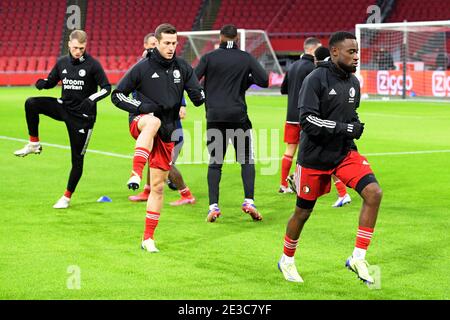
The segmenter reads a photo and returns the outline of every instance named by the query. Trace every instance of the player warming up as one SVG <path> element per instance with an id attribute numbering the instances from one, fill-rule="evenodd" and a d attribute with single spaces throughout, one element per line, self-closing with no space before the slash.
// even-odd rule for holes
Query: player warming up
<path id="1" fill-rule="evenodd" d="M 195 203 L 196 201 L 189 188 L 185 183 L 180 171 L 176 168 L 175 164 L 184 142 L 183 137 L 183 131 L 181 121 L 186 115 L 186 102 L 183 95 L 179 112 L 180 118 L 176 121 L 178 137 L 175 141 L 172 158 L 172 165 L 169 172 L 169 179 L 166 181 L 170 189 L 179 191 L 180 199 L 170 203 L 171 205 L 176 206 Z M 134 202 L 147 201 L 150 193 L 150 171 L 148 167 L 147 172 L 146 183 L 142 192 L 136 195 L 129 196 L 128 199 Z M 144 50 L 142 54 L 142 59 L 146 58 L 157 45 L 157 40 L 154 33 L 149 33 L 144 38 L 143 47 L 144 45 Z M 130 117 L 134 118 L 135 114 L 130 114 Z M 136 98 L 134 93 L 133 97 Z"/>
<path id="2" fill-rule="evenodd" d="M 268 77 L 266 72 L 255 58 L 248 53 L 239 49 L 236 42 L 238 37 L 235 25 L 226 25 L 221 28 L 220 35 L 220 44 L 219 48 L 203 56 L 195 70 L 199 79 L 204 78 L 206 95 L 207 145 L 210 157 L 208 171 L 209 209 L 206 222 L 214 222 L 221 214 L 219 207 L 219 186 L 221 178 L 223 162 L 229 141 L 233 143 L 236 153 L 236 159 L 241 165 L 241 175 L 244 188 L 244 201 L 241 207 L 242 211 L 250 215 L 255 222 L 263 219 L 255 205 L 254 200 L 255 166 L 254 161 L 252 131 L 252 125 L 247 113 L 247 106 L 245 100 L 245 92 L 253 83 L 261 87 L 268 87 Z"/>
<path id="3" fill-rule="evenodd" d="M 330 37 L 329 44 L 332 60 L 322 64 L 305 78 L 299 97 L 300 119 L 302 130 L 296 170 L 297 200 L 295 211 L 288 222 L 284 239 L 284 252 L 277 265 L 287 281 L 304 282 L 296 268 L 294 257 L 301 232 L 313 209 L 317 199 L 330 191 L 331 175 L 335 175 L 344 183 L 358 192 L 363 199 L 355 245 L 352 255 L 345 261 L 345 266 L 357 274 L 360 279 L 369 284 L 373 284 L 374 280 L 369 271 L 369 265 L 365 258 L 374 230 L 382 195 L 382 191 L 366 158 L 358 153 L 354 140 L 361 137 L 364 127 L 360 120 L 356 111 L 360 102 L 360 83 L 354 75 L 359 61 L 358 44 L 354 35 L 347 32 L 336 32 Z"/>
<path id="4" fill-rule="evenodd" d="M 70 34 L 68 43 L 69 54 L 60 58 L 49 74 L 47 79 L 38 79 L 35 85 L 38 90 L 54 88 L 60 80 L 62 84 L 61 98 L 43 97 L 34 97 L 26 99 L 25 110 L 29 136 L 29 143 L 23 148 L 13 153 L 17 156 L 23 157 L 29 154 L 39 154 L 42 150 L 39 137 L 39 115 L 43 114 L 55 120 L 65 122 L 70 141 L 72 166 L 67 186 L 63 196 L 57 201 L 53 208 L 58 209 L 64 209 L 69 207 L 72 196 L 82 175 L 85 152 L 92 134 L 97 112 L 96 103 L 110 94 L 111 87 L 100 63 L 86 52 L 87 36 L 83 30 L 75 30 Z M 101 90 L 97 92 L 99 86 Z"/>
<path id="5" fill-rule="evenodd" d="M 180 115 L 180 103 L 185 89 L 194 106 L 200 106 L 204 101 L 204 93 L 190 65 L 182 59 L 175 56 L 175 52 L 177 44 L 177 32 L 174 26 L 167 24 L 162 24 L 157 27 L 155 34 L 157 41 L 156 48 L 149 53 L 148 57 L 135 64 L 123 77 L 111 96 L 112 102 L 118 107 L 130 113 L 130 132 L 136 140 L 132 172 L 127 184 L 130 188 L 137 189 L 141 181 L 143 168 L 148 161 L 150 169 L 151 190 L 147 202 L 147 211 L 143 239 L 141 245 L 143 249 L 152 252 L 158 252 L 154 240 L 154 233 L 158 224 L 163 202 L 163 190 L 172 162 L 173 141 L 176 129 L 176 121 Z M 135 99 L 128 96 L 133 92 L 135 92 Z"/>

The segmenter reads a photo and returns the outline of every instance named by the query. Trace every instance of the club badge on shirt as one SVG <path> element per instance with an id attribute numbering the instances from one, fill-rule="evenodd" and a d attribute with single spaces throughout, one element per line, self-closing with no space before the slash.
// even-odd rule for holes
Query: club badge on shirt
<path id="1" fill-rule="evenodd" d="M 350 103 L 354 103 L 355 99 L 354 99 L 356 92 L 355 88 L 353 87 L 352 86 L 349 90 L 349 97 L 350 95 L 348 102 Z"/>
<path id="2" fill-rule="evenodd" d="M 181 77 L 180 71 L 177 69 L 173 71 L 174 83 L 180 83 L 181 81 L 180 77 Z"/>

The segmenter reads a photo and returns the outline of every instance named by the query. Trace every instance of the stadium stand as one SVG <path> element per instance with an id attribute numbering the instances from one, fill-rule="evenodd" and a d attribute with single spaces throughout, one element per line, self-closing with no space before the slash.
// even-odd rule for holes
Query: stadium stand
<path id="1" fill-rule="evenodd" d="M 301 44 L 307 36 L 316 36 L 326 42 L 331 32 L 338 30 L 353 31 L 355 24 L 365 22 L 367 18 L 367 6 L 380 3 L 380 0 L 342 0 L 338 1 L 320 0 L 311 1 L 299 0 L 231 0 L 214 2 L 214 10 L 210 10 L 212 1 L 205 0 L 184 0 L 180 6 L 180 0 L 156 0 L 149 2 L 142 0 L 81 0 L 83 4 L 83 16 L 86 23 L 83 27 L 88 32 L 89 40 L 87 51 L 97 57 L 108 72 L 113 74 L 112 82 L 137 61 L 142 51 L 142 40 L 147 33 L 153 31 L 158 24 L 165 22 L 173 23 L 180 31 L 193 30 L 203 18 L 211 16 L 211 21 L 206 24 L 213 29 L 219 29 L 223 24 L 234 23 L 240 28 L 265 30 L 269 35 L 274 50 L 281 54 L 288 52 L 297 54 L 301 49 Z M 25 78 L 35 79 L 37 73 L 46 73 L 53 66 L 63 47 L 67 2 L 47 0 L 36 1 L 20 0 L 1 0 L 0 11 L 3 27 L 0 36 L 0 85 L 11 84 L 10 79 L 15 75 Z M 443 20 L 450 19 L 450 8 L 445 1 L 437 0 L 391 0 L 393 4 L 385 22 Z M 179 54 L 185 47 L 182 39 L 177 49 Z M 29 80 L 25 80 L 13 84 L 27 84 Z M 450 38 L 447 36 L 447 48 L 450 48 Z"/>
<path id="2" fill-rule="evenodd" d="M 66 3 L 61 1 L 43 0 L 39 1 L 15 0 L 2 0 L 0 3 L 0 9 L 2 20 L 2 31 L 0 34 L 0 47 L 2 53 L 0 59 L 0 71 L 18 72 L 35 71 L 46 71 L 54 64 L 60 52 Z"/>
<path id="3" fill-rule="evenodd" d="M 448 1 L 436 0 L 429 0 L 425 1 L 421 0 L 398 0 L 394 2 L 394 7 L 392 13 L 385 22 L 403 22 L 404 20 L 411 21 L 423 21 L 442 20 L 446 20 L 450 19 L 450 7 Z"/>
<path id="4" fill-rule="evenodd" d="M 88 51 L 93 55 L 98 58 L 106 70 L 126 70 L 137 61 L 143 51 L 143 39 L 146 34 L 153 32 L 158 25 L 165 22 L 175 25 L 178 30 L 191 30 L 200 8 L 201 0 L 184 0 L 181 7 L 178 0 L 156 0 L 151 2 L 139 1 L 96 0 L 88 2 L 86 24 L 85 29 L 90 38 Z M 179 48 L 184 44 L 180 43 Z M 103 10 L 98 10 L 99 6 Z"/>

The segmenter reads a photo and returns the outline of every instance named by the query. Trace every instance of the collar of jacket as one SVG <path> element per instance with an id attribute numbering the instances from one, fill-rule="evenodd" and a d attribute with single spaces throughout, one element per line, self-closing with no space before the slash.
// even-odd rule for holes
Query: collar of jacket
<path id="1" fill-rule="evenodd" d="M 78 65 L 82 63 L 87 59 L 88 55 L 85 51 L 85 54 L 83 55 L 78 59 L 74 58 L 70 53 L 69 51 L 69 55 L 71 64 L 76 65 Z"/>
<path id="2" fill-rule="evenodd" d="M 331 71 L 339 77 L 339 78 L 344 79 L 349 79 L 351 75 L 352 74 L 345 71 L 340 68 L 334 63 L 332 61 L 328 61 L 323 65 L 328 65 Z"/>
<path id="3" fill-rule="evenodd" d="M 225 42 L 221 42 L 219 46 L 220 48 L 225 49 L 237 49 L 238 47 L 236 43 L 237 42 L 231 41 L 227 41 Z"/>
<path id="4" fill-rule="evenodd" d="M 308 60 L 314 63 L 314 56 L 309 54 L 303 54 L 301 57 L 301 59 Z"/>
<path id="5" fill-rule="evenodd" d="M 158 49 L 154 48 L 153 50 L 148 53 L 147 57 L 150 57 L 150 60 L 152 60 L 159 64 L 163 67 L 167 69 L 168 68 L 173 64 L 176 58 L 176 54 L 174 53 L 173 57 L 170 59 L 166 59 L 163 57 L 161 55 Z"/>

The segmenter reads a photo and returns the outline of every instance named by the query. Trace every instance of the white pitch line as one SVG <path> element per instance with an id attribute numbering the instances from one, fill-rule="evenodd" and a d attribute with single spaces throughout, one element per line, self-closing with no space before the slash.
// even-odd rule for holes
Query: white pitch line
<path id="1" fill-rule="evenodd" d="M 120 154 L 109 152 L 100 151 L 98 150 L 88 149 L 87 152 L 92 153 L 100 154 L 114 157 L 132 159 L 133 157 L 134 156 Z M 65 149 L 70 150 L 70 146 L 67 146 L 61 145 L 42 142 L 41 141 L 41 145 L 46 146 L 48 146 L 61 149 Z M 0 139 L 15 141 L 24 142 L 29 142 L 29 140 L 10 137 L 4 136 L 0 136 Z"/>
<path id="2" fill-rule="evenodd" d="M 413 151 L 395 152 L 373 153 L 368 153 L 362 154 L 367 157 L 384 156 L 412 155 L 423 154 L 446 153 L 450 153 L 450 149 L 445 149 L 443 150 L 429 150 Z M 120 158 L 132 159 L 134 157 L 131 155 L 126 155 L 115 153 L 102 151 L 98 150 L 88 149 L 87 152 Z M 40 142 L 44 146 L 48 146 L 56 148 L 70 150 L 70 146 L 67 146 L 55 144 Z M 25 142 L 29 142 L 29 140 L 10 137 L 4 136 L 0 136 L 0 139 L 14 141 Z M 264 158 L 254 159 L 261 162 L 279 161 L 283 158 Z M 191 162 L 177 162 L 177 164 L 207 164 L 207 161 L 193 161 Z M 234 163 L 236 160 L 225 160 L 225 163 Z"/>

